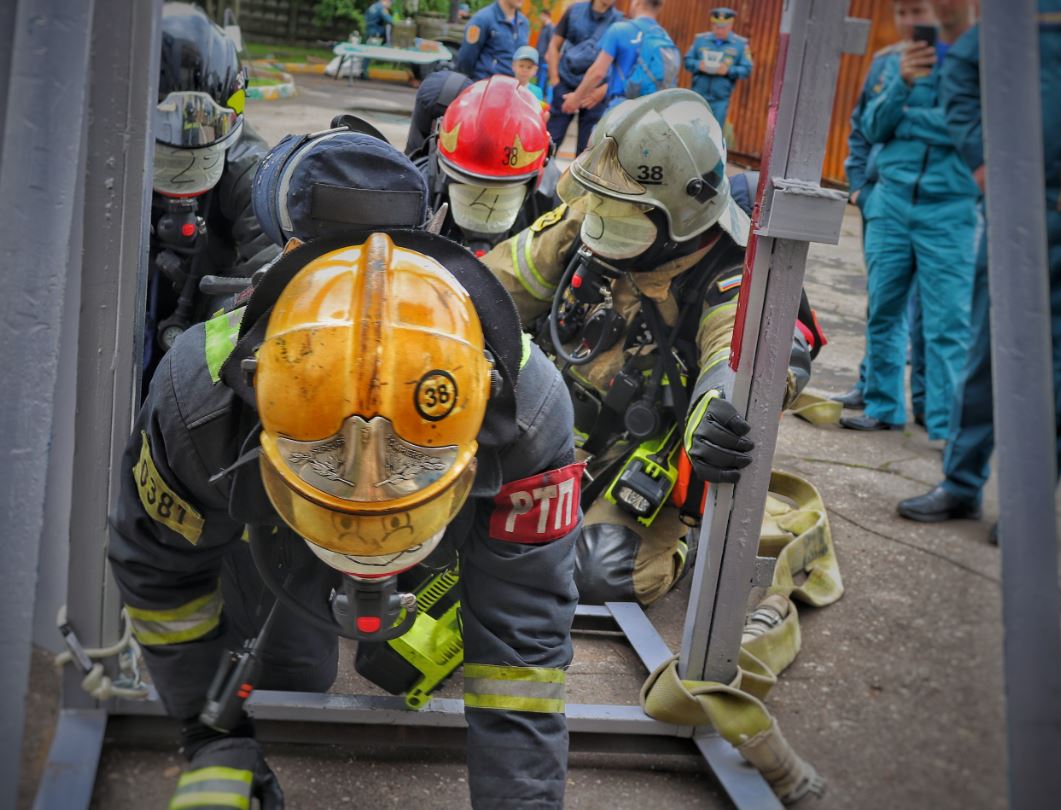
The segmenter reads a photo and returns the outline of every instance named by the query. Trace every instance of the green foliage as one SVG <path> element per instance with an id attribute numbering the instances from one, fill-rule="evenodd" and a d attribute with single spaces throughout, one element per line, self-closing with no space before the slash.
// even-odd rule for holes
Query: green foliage
<path id="1" fill-rule="evenodd" d="M 365 26 L 364 11 L 371 4 L 371 0 L 317 0 L 314 7 L 314 19 L 317 24 L 323 27 L 328 27 L 337 21 L 346 20 L 363 35 Z"/>

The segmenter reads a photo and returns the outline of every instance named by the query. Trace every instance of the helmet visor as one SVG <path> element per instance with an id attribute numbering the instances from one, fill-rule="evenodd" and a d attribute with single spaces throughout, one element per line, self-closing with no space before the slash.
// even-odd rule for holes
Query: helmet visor
<path id="1" fill-rule="evenodd" d="M 611 259 L 624 259 L 636 257 L 648 250 L 655 243 L 658 233 L 657 226 L 646 214 L 653 209 L 650 205 L 602 197 L 590 192 L 572 204 L 571 208 L 583 210 L 585 214 L 581 228 L 581 238 L 585 245 L 597 255 Z"/>
<path id="2" fill-rule="evenodd" d="M 196 149 L 179 149 L 163 144 L 156 144 L 153 167 L 153 188 L 155 192 L 172 197 L 193 197 L 206 193 L 218 183 L 224 170 L 226 149 L 223 145 L 218 144 Z"/>
<path id="3" fill-rule="evenodd" d="M 449 183 L 449 195 L 453 217 L 458 226 L 465 230 L 483 234 L 501 234 L 510 229 L 515 221 L 522 207 L 527 188 L 525 184 L 509 186 L 488 187 L 453 182 Z"/>
<path id="4" fill-rule="evenodd" d="M 154 118 L 154 134 L 157 142 L 177 148 L 194 149 L 217 144 L 225 144 L 238 135 L 242 127 L 243 91 L 239 90 L 229 101 L 230 106 L 221 106 L 207 93 L 186 91 L 169 93 L 156 107 Z"/>
<path id="5" fill-rule="evenodd" d="M 311 544 L 330 552 L 357 557 L 384 557 L 427 544 L 453 520 L 468 497 L 475 475 L 476 465 L 473 459 L 450 485 L 426 500 L 389 511 L 355 512 L 356 504 L 349 504 L 350 511 L 335 509 L 311 500 L 293 489 L 278 472 L 266 450 L 259 458 L 264 487 L 272 504 L 284 522 Z"/>

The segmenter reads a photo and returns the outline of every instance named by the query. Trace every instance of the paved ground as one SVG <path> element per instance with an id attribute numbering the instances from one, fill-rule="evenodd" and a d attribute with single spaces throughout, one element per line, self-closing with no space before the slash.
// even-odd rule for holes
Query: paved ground
<path id="1" fill-rule="evenodd" d="M 924 526 L 903 521 L 893 512 L 896 500 L 927 490 L 939 477 L 940 454 L 919 427 L 900 433 L 856 434 L 833 428 L 816 428 L 787 416 L 782 422 L 775 466 L 803 474 L 823 492 L 847 591 L 842 601 L 824 610 L 802 609 L 803 651 L 767 700 L 788 739 L 829 781 L 826 798 L 801 802 L 805 808 L 992 808 L 1005 806 L 998 553 L 985 540 L 998 506 L 989 492 L 984 521 Z M 412 757 L 391 751 L 352 755 L 330 748 L 273 746 L 269 755 L 294 808 L 359 806 L 467 807 L 467 788 L 459 750 Z M 630 757 L 609 760 L 582 754 L 573 756 L 568 792 L 568 807 L 607 810 L 645 807 L 726 806 L 694 758 Z M 846 390 L 853 378 L 861 353 L 865 301 L 857 216 L 850 208 L 838 247 L 812 246 L 806 286 L 831 342 L 815 364 L 812 387 L 821 391 Z M 361 110 L 400 147 L 413 91 L 389 86 L 299 77 L 300 95 L 293 100 L 249 104 L 249 119 L 272 142 L 287 132 L 325 128 L 334 113 Z M 104 808 L 163 807 L 179 770 L 179 759 L 171 752 L 110 747 L 105 751 L 93 807 Z M 644 675 L 630 649 L 611 640 L 579 639 L 570 678 L 572 702 L 633 703 Z M 54 678 L 42 656 L 34 662 L 35 713 L 29 770 L 41 759 L 47 742 Z M 678 648 L 689 580 L 649 613 L 671 647 Z M 360 688 L 346 671 L 336 689 Z"/>

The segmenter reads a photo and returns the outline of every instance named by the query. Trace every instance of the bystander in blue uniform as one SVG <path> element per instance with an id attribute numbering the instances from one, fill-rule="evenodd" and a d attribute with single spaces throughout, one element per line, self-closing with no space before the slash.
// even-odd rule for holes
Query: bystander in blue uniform
<path id="1" fill-rule="evenodd" d="M 698 34 L 685 56 L 684 62 L 686 70 L 693 74 L 692 89 L 707 101 L 717 121 L 724 129 L 730 100 L 736 80 L 751 76 L 753 64 L 747 39 L 736 34 L 732 30 L 736 14 L 733 9 L 721 7 L 711 10 L 712 31 Z"/>
<path id="2" fill-rule="evenodd" d="M 515 51 L 529 42 L 530 25 L 528 18 L 518 10 L 522 0 L 497 0 L 473 15 L 465 30 L 465 36 L 457 57 L 457 70 L 476 81 L 500 74 L 513 76 L 512 62 Z"/>
<path id="3" fill-rule="evenodd" d="M 908 335 L 907 305 L 915 284 L 922 308 L 926 372 L 925 421 L 930 440 L 947 438 L 952 398 L 965 359 L 969 336 L 976 198 L 980 195 L 971 173 L 953 146 L 938 97 L 940 51 L 933 54 L 929 46 L 915 44 L 887 57 L 882 69 L 883 89 L 867 106 L 860 123 L 869 143 L 882 145 L 876 160 L 879 181 L 866 205 L 865 253 L 868 266 L 869 312 L 867 327 L 867 374 L 864 392 L 866 416 L 841 419 L 842 427 L 863 430 L 898 428 L 906 423 L 904 375 Z"/>
<path id="4" fill-rule="evenodd" d="M 861 130 L 861 118 L 869 102 L 883 90 L 883 68 L 889 55 L 897 52 L 898 44 L 893 44 L 882 49 L 875 54 L 850 117 L 850 134 L 848 140 L 848 155 L 844 164 L 849 187 L 849 198 L 858 208 L 861 216 L 863 237 L 866 231 L 865 206 L 877 182 L 875 159 L 882 145 L 870 143 Z M 866 371 L 866 360 L 864 355 L 859 366 L 858 380 L 850 390 L 831 398 L 849 408 L 860 409 L 864 407 L 863 391 Z"/>
<path id="5" fill-rule="evenodd" d="M 384 42 L 389 42 L 388 29 L 393 23 L 393 16 L 389 13 L 393 0 L 377 0 L 367 9 L 365 16 L 366 38 L 378 38 Z"/>
<path id="6" fill-rule="evenodd" d="M 979 517 L 983 488 L 989 476 L 989 463 L 994 447 L 993 415 L 986 235 L 980 241 L 972 300 L 973 337 L 964 371 L 955 395 L 949 435 L 943 461 L 944 480 L 927 494 L 901 501 L 897 509 L 902 517 L 925 522 Z M 1039 0 L 1040 83 L 1043 133 L 1046 214 L 1050 291 L 1058 466 L 1061 471 L 1061 134 L 1061 0 Z M 979 30 L 976 26 L 955 43 L 945 65 L 940 89 L 950 130 L 962 158 L 982 178 L 984 158 L 982 141 L 979 75 Z"/>

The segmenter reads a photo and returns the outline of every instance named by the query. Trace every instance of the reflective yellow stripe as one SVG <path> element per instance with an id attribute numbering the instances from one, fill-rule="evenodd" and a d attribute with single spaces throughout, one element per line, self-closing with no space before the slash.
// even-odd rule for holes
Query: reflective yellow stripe
<path id="1" fill-rule="evenodd" d="M 239 810 L 247 810 L 250 805 L 250 797 L 227 793 L 213 792 L 193 792 L 176 795 L 172 798 L 169 805 L 169 810 L 183 810 L 183 808 L 208 807 L 226 807 L 239 808 Z"/>
<path id="2" fill-rule="evenodd" d="M 717 351 L 709 357 L 702 367 L 699 377 L 701 377 L 720 363 L 728 360 L 730 353 L 730 348 L 726 347 Z"/>
<path id="3" fill-rule="evenodd" d="M 465 707 L 470 708 L 475 708 L 508 711 L 520 711 L 540 713 L 562 713 L 566 710 L 564 700 L 558 700 L 492 695 L 476 695 L 465 693 Z"/>
<path id="4" fill-rule="evenodd" d="M 709 308 L 702 317 L 700 323 L 701 326 L 723 315 L 733 311 L 737 308 L 738 301 L 734 300 Z"/>
<path id="5" fill-rule="evenodd" d="M 211 766 L 184 773 L 179 779 L 178 788 L 189 784 L 193 784 L 207 780 L 230 780 L 248 784 L 252 783 L 253 777 L 252 771 L 221 766 Z"/>
<path id="6" fill-rule="evenodd" d="M 518 281 L 531 296 L 540 301 L 551 301 L 556 285 L 548 283 L 539 273 L 534 263 L 531 250 L 532 244 L 532 237 L 529 231 L 523 230 L 512 243 L 512 261 Z"/>
<path id="7" fill-rule="evenodd" d="M 711 401 L 720 397 L 722 395 L 716 390 L 711 390 L 706 393 L 696 404 L 689 419 L 687 420 L 684 438 L 684 446 L 687 453 L 691 452 L 692 444 L 692 439 L 696 429 L 704 417 L 706 411 Z"/>
<path id="8" fill-rule="evenodd" d="M 531 337 L 524 331 L 521 335 L 521 357 L 519 367 L 521 371 L 529 361 L 531 356 Z"/>
<path id="9" fill-rule="evenodd" d="M 242 307 L 228 313 L 222 312 L 205 322 L 205 356 L 208 369 L 212 382 L 216 384 L 220 379 L 219 375 L 221 367 L 231 354 L 237 342 L 240 325 L 246 308 Z"/>
<path id="10" fill-rule="evenodd" d="M 565 705 L 566 672 L 560 669 L 525 667 L 509 667 L 479 664 L 465 664 L 465 705 L 470 708 L 547 713 L 563 713 Z"/>
<path id="11" fill-rule="evenodd" d="M 136 640 L 145 645 L 162 645 L 179 643 L 193 640 L 206 635 L 218 625 L 223 603 L 219 588 L 212 592 L 176 608 L 165 610 L 149 610 L 126 606 Z"/>

